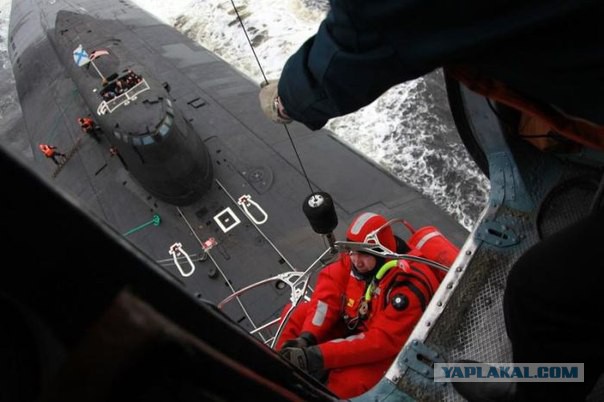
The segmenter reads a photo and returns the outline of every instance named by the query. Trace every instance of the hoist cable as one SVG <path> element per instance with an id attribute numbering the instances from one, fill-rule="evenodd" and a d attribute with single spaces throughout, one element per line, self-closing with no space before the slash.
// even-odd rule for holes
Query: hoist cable
<path id="1" fill-rule="evenodd" d="M 268 84 L 268 80 L 262 67 L 259 59 L 256 53 L 250 38 L 248 34 L 242 19 L 236 6 L 234 0 L 230 0 L 231 4 L 246 38 L 261 73 L 263 78 L 264 82 Z M 286 132 L 298 161 L 305 179 L 306 179 L 311 194 L 315 193 L 314 192 L 311 183 L 296 146 L 293 140 L 293 138 L 286 124 L 282 124 Z"/>

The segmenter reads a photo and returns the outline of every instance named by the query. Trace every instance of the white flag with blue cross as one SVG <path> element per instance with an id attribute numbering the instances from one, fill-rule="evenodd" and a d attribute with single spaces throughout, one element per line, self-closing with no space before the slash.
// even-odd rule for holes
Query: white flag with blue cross
<path id="1" fill-rule="evenodd" d="M 90 59 L 88 53 L 83 48 L 81 44 L 73 51 L 73 55 L 75 63 L 80 67 L 85 65 L 89 63 Z"/>

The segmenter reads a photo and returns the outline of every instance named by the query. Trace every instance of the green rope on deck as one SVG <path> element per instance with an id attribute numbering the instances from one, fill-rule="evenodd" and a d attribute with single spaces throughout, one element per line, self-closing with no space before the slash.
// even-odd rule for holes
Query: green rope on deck
<path id="1" fill-rule="evenodd" d="M 141 230 L 142 229 L 150 225 L 159 226 L 161 222 L 161 219 L 159 215 L 155 214 L 151 220 L 145 223 L 130 230 L 123 234 L 124 237 L 128 236 L 131 234 Z"/>

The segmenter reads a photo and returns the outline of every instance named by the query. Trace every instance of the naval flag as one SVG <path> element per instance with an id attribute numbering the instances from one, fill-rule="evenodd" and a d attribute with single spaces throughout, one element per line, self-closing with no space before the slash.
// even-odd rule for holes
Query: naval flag
<path id="1" fill-rule="evenodd" d="M 109 55 L 109 51 L 103 49 L 99 49 L 92 52 L 91 52 L 89 57 L 91 61 L 94 60 L 99 57 L 105 55 Z"/>
<path id="2" fill-rule="evenodd" d="M 73 51 L 73 55 L 75 63 L 80 67 L 89 63 L 90 59 L 87 52 L 83 49 L 82 45 L 81 44 Z"/>

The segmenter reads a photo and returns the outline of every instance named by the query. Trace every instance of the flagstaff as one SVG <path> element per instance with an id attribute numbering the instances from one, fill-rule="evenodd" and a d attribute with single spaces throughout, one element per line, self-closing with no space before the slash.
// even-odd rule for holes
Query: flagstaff
<path id="1" fill-rule="evenodd" d="M 91 58 L 90 63 L 94 68 L 97 73 L 98 73 L 102 80 L 102 82 L 106 82 L 106 79 L 95 64 L 93 60 Z"/>

